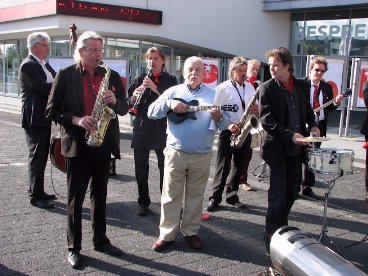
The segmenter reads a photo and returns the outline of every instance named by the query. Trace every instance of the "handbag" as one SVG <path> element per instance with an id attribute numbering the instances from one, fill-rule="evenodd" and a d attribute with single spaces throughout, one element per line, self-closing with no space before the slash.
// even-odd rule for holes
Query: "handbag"
<path id="1" fill-rule="evenodd" d="M 61 153 L 61 138 L 60 133 L 55 133 L 57 134 L 52 135 L 50 143 L 50 158 L 51 162 L 55 167 L 61 171 L 61 172 L 66 173 L 66 159 Z"/>

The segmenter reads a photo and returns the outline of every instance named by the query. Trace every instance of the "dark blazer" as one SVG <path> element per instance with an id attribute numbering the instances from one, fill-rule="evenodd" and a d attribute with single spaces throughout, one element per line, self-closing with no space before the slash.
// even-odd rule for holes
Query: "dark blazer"
<path id="1" fill-rule="evenodd" d="M 272 166 L 277 166 L 283 163 L 285 154 L 286 148 L 294 145 L 292 139 L 294 132 L 287 128 L 289 121 L 289 114 L 287 102 L 282 93 L 285 93 L 281 87 L 277 83 L 274 79 L 271 79 L 260 85 L 259 89 L 260 93 L 260 121 L 263 128 L 267 133 L 262 150 L 262 156 L 266 163 Z M 293 77 L 294 84 L 294 88 L 300 106 L 301 128 L 301 134 L 304 136 L 309 136 L 309 132 L 306 126 L 313 127 L 317 126 L 311 106 L 309 102 L 309 97 L 307 83 L 303 80 L 297 79 Z"/>
<path id="2" fill-rule="evenodd" d="M 366 116 L 361 128 L 360 132 L 366 136 L 368 136 L 368 110 L 366 113 Z M 363 89 L 364 102 L 367 109 L 368 107 L 368 81 L 366 81 L 363 85 L 362 89 Z"/>
<path id="3" fill-rule="evenodd" d="M 21 124 L 23 128 L 32 127 L 45 127 L 51 124 L 46 118 L 45 111 L 52 84 L 53 83 L 46 83 L 47 77 L 42 67 L 32 55 L 29 55 L 20 65 L 18 77 L 21 87 L 22 99 Z M 56 73 L 50 65 L 46 62 L 46 67 L 55 78 Z"/>
<path id="4" fill-rule="evenodd" d="M 79 126 L 72 125 L 72 116 L 84 117 L 84 96 L 82 74 L 82 69 L 79 63 L 60 70 L 55 79 L 51 92 L 50 98 L 47 105 L 46 112 L 47 118 L 62 125 L 62 140 L 61 151 L 64 156 L 69 158 L 78 156 L 85 145 L 85 130 Z M 112 70 L 109 82 L 109 89 L 115 93 L 116 103 L 114 107 L 110 106 L 117 114 L 124 115 L 128 112 L 128 108 L 122 82 L 118 73 Z M 118 117 L 111 120 L 107 130 L 104 143 L 112 144 L 112 152 L 116 158 L 120 158 L 120 149 L 118 148 L 119 128 Z M 103 76 L 107 71 L 100 66 L 98 69 Z"/>
<path id="5" fill-rule="evenodd" d="M 134 118 L 133 125 L 133 131 L 132 148 L 153 150 L 162 149 L 166 146 L 166 136 L 167 138 L 166 129 L 167 121 L 166 117 L 158 120 L 148 119 L 147 112 L 149 105 L 157 99 L 158 95 L 149 89 L 144 92 L 137 110 L 138 110 L 137 114 Z M 167 89 L 177 84 L 176 77 L 163 72 L 159 78 L 159 83 L 157 86 L 158 91 L 162 94 Z M 134 79 L 128 90 L 129 99 L 133 94 L 134 90 L 142 84 L 143 80 L 146 76 L 146 74 L 142 74 Z M 128 102 L 131 107 L 135 104 L 128 101 Z M 155 79 L 152 75 L 151 80 Z"/>
<path id="6" fill-rule="evenodd" d="M 333 91 L 332 86 L 328 83 L 324 81 L 321 81 L 318 88 L 318 94 L 319 96 L 321 92 L 322 93 L 323 99 L 323 104 L 327 103 L 328 102 L 333 99 Z M 329 112 L 330 112 L 337 109 L 338 108 L 338 104 L 336 107 L 333 103 L 324 108 L 324 114 L 326 122 L 328 121 L 328 116 Z M 307 80 L 308 91 L 308 95 L 310 95 L 311 83 L 310 79 L 309 78 L 305 78 L 306 82 Z"/>

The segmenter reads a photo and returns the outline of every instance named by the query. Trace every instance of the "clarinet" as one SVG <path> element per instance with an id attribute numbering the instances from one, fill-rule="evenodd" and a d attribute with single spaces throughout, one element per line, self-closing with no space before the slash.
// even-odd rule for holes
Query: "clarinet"
<path id="1" fill-rule="evenodd" d="M 137 98 L 132 108 L 129 109 L 129 114 L 133 116 L 136 116 L 138 109 L 138 107 L 142 98 L 143 95 L 147 89 L 145 89 Z M 149 67 L 149 69 L 147 73 L 146 77 L 149 78 L 152 76 L 152 67 Z"/>

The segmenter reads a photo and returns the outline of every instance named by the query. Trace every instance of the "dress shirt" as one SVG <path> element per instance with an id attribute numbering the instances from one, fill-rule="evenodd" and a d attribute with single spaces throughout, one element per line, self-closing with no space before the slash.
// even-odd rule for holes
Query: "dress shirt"
<path id="1" fill-rule="evenodd" d="M 310 96 L 310 102 L 313 109 L 314 92 L 315 88 L 315 84 L 312 82 L 311 81 Z M 320 121 L 325 120 L 325 116 L 324 111 L 322 108 L 319 112 L 318 120 Z M 322 89 L 319 93 L 318 98 L 318 100 L 321 107 L 323 104 L 323 92 Z M 319 83 L 316 85 L 319 86 Z"/>
<path id="2" fill-rule="evenodd" d="M 39 58 L 34 55 L 32 55 L 39 63 L 42 67 L 47 77 L 46 83 L 53 83 L 54 79 L 51 73 L 46 67 L 46 61 L 44 60 L 39 59 Z"/>
<path id="3" fill-rule="evenodd" d="M 218 105 L 230 104 L 232 105 L 236 104 L 239 107 L 237 112 L 230 112 L 230 123 L 238 123 L 241 119 L 244 112 L 242 105 L 242 99 L 245 104 L 245 109 L 246 109 L 255 92 L 255 90 L 253 86 L 246 81 L 243 85 L 239 85 L 239 84 L 230 80 L 227 80 L 217 86 L 216 91 L 216 99 L 215 103 Z M 235 85 L 234 87 L 233 82 Z"/>

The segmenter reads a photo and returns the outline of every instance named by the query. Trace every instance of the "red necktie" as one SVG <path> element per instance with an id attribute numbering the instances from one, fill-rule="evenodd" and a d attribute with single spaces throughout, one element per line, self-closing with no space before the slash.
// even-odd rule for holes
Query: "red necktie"
<path id="1" fill-rule="evenodd" d="M 154 78 L 155 78 L 154 81 L 155 84 L 159 84 L 160 80 L 159 82 L 159 78 L 161 75 L 161 73 L 157 73 L 159 74 L 153 74 Z"/>
<path id="2" fill-rule="evenodd" d="M 320 106 L 318 94 L 318 86 L 316 85 L 314 85 L 313 103 L 313 109 L 319 108 Z"/>

